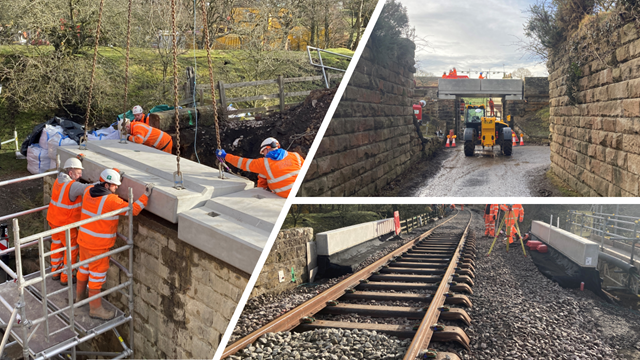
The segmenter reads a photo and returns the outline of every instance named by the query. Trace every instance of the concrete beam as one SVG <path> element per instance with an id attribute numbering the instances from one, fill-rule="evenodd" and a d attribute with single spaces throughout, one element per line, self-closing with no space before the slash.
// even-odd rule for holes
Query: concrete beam
<path id="1" fill-rule="evenodd" d="M 523 95 L 523 81 L 520 79 L 439 79 L 438 84 L 438 99 L 451 99 L 456 96 L 473 97 L 498 97 L 507 96 L 509 100 L 521 100 Z"/>
<path id="2" fill-rule="evenodd" d="M 62 164 L 69 158 L 81 153 L 85 154 L 83 179 L 90 182 L 98 181 L 100 173 L 105 169 L 114 167 L 125 172 L 125 176 L 117 193 L 120 197 L 127 198 L 128 187 L 132 187 L 135 199 L 144 192 L 145 183 L 151 182 L 155 184 L 155 188 L 146 210 L 174 223 L 178 222 L 177 214 L 202 205 L 211 198 L 250 189 L 255 186 L 250 180 L 233 175 L 225 174 L 226 179 L 219 179 L 218 170 L 186 159 L 181 159 L 180 163 L 185 189 L 180 191 L 174 188 L 173 174 L 176 170 L 176 157 L 153 148 L 143 145 L 133 143 L 121 144 L 116 140 L 105 140 L 101 141 L 89 142 L 87 150 L 79 150 L 77 146 L 59 147 L 58 151 Z"/>
<path id="3" fill-rule="evenodd" d="M 263 189 L 256 189 L 251 180 L 225 173 L 225 179 L 218 179 L 219 170 L 181 158 L 180 163 L 185 189 L 179 190 L 174 188 L 173 174 L 176 170 L 176 157 L 153 148 L 134 143 L 120 144 L 117 140 L 89 142 L 87 150 L 79 150 L 77 146 L 69 147 L 59 147 L 58 152 L 62 162 L 81 153 L 85 154 L 83 178 L 90 182 L 98 181 L 100 173 L 106 168 L 117 168 L 126 173 L 117 195 L 127 199 L 129 186 L 133 189 L 134 197 L 138 198 L 144 191 L 145 184 L 151 182 L 156 185 L 145 210 L 174 223 L 178 223 L 178 237 L 183 241 L 247 273 L 251 274 L 286 200 Z"/>
<path id="4" fill-rule="evenodd" d="M 389 233 L 395 230 L 393 218 L 390 218 L 351 226 L 322 233 L 316 234 L 317 252 L 318 255 L 330 256 L 339 252 L 353 247 L 370 240 Z"/>
<path id="5" fill-rule="evenodd" d="M 581 267 L 593 268 L 597 268 L 599 246 L 597 243 L 559 228 L 555 227 L 540 221 L 532 221 L 531 233 L 541 240 L 561 253 Z"/>

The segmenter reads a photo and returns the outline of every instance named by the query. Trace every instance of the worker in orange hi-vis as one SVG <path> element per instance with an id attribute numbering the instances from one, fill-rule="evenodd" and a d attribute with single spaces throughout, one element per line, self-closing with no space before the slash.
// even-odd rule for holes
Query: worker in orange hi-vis
<path id="1" fill-rule="evenodd" d="M 151 115 L 147 114 L 145 115 L 143 112 L 143 108 L 139 105 L 135 105 L 132 109 L 132 113 L 134 116 L 134 122 L 141 122 L 147 125 L 149 125 L 149 116 Z"/>
<path id="2" fill-rule="evenodd" d="M 490 206 L 490 210 L 491 220 L 489 226 L 490 227 L 489 231 L 489 235 L 493 237 L 494 235 L 495 237 L 495 226 L 500 208 L 499 204 L 491 204 Z"/>
<path id="3" fill-rule="evenodd" d="M 453 69 L 453 76 L 456 77 L 457 77 L 457 71 L 455 67 Z"/>
<path id="4" fill-rule="evenodd" d="M 480 72 L 479 79 L 483 79 L 486 77 L 484 77 L 482 72 Z"/>
<path id="5" fill-rule="evenodd" d="M 70 158 L 65 161 L 64 170 L 59 173 L 53 185 L 47 215 L 47 220 L 51 228 L 53 229 L 74 223 L 80 221 L 83 192 L 92 184 L 83 184 L 77 181 L 82 177 L 83 168 L 81 160 L 82 154 L 77 158 Z M 56 271 L 68 264 L 68 258 L 66 250 L 51 255 L 51 262 L 52 272 Z M 77 238 L 78 232 L 77 228 L 70 229 L 71 264 L 77 263 L 78 251 Z M 52 235 L 51 252 L 66 247 L 66 239 L 65 232 L 63 231 Z M 61 284 L 66 286 L 68 283 L 67 271 L 51 276 L 55 280 L 60 280 Z M 75 282 L 75 278 L 71 281 Z"/>
<path id="6" fill-rule="evenodd" d="M 518 220 L 518 217 L 520 217 L 520 222 L 522 222 L 524 214 L 524 210 L 520 211 L 523 207 L 520 205 L 504 204 L 499 207 L 505 212 L 505 225 L 506 233 L 508 238 L 509 244 L 513 244 L 513 239 L 516 234 L 516 230 L 515 225 Z"/>
<path id="7" fill-rule="evenodd" d="M 225 150 L 221 149 L 216 152 L 217 157 L 223 160 L 242 170 L 257 173 L 258 177 L 257 187 L 263 188 L 269 190 L 282 197 L 287 198 L 300 170 L 304 160 L 298 153 L 293 152 L 289 152 L 281 148 L 279 143 L 275 138 L 269 137 L 262 142 L 260 152 L 265 157 L 262 159 L 249 159 L 237 156 L 231 154 L 227 154 Z"/>
<path id="8" fill-rule="evenodd" d="M 447 76 L 446 70 L 445 72 L 443 72 L 442 78 L 446 78 Z"/>
<path id="9" fill-rule="evenodd" d="M 114 194 L 121 183 L 121 178 L 119 173 L 111 169 L 105 169 L 100 176 L 104 181 L 86 189 L 82 200 L 81 221 L 127 207 L 128 203 Z M 99 220 L 80 226 L 78 239 L 80 262 L 106 253 L 115 243 L 119 219 L 118 215 Z M 109 257 L 103 257 L 80 267 L 77 276 L 76 303 L 87 298 L 86 290 L 88 285 L 88 297 L 94 296 L 101 292 L 109 267 Z M 90 317 L 99 319 L 108 320 L 115 316 L 115 312 L 107 310 L 103 307 L 101 297 L 90 302 Z M 138 215 L 145 207 L 153 188 L 153 184 L 146 184 L 145 192 L 133 205 L 133 216 Z M 129 211 L 124 211 L 121 215 L 127 216 Z"/>
<path id="10" fill-rule="evenodd" d="M 484 236 L 486 236 L 490 235 L 490 225 L 493 221 L 493 218 L 491 214 L 491 209 L 492 205 L 490 204 L 486 204 L 485 206 L 484 213 L 485 227 L 485 231 Z"/>
<path id="11" fill-rule="evenodd" d="M 128 140 L 139 144 L 143 144 L 171 154 L 173 146 L 172 137 L 166 133 L 165 133 L 160 130 L 140 122 L 127 123 L 125 124 L 127 132 L 131 134 L 128 138 Z"/>
<path id="12" fill-rule="evenodd" d="M 495 116 L 494 107 L 494 103 L 491 97 L 489 101 L 490 112 L 490 116 Z"/>

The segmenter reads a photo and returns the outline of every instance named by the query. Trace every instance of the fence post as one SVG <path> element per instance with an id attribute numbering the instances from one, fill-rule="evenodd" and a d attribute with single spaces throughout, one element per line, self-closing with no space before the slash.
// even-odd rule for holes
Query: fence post
<path id="1" fill-rule="evenodd" d="M 278 78 L 279 91 L 280 107 L 280 112 L 284 112 L 285 108 L 285 102 L 284 83 L 284 79 L 282 75 L 281 74 Z"/>
<path id="2" fill-rule="evenodd" d="M 219 84 L 220 104 L 220 108 L 221 112 L 224 117 L 225 120 L 226 118 L 227 108 L 226 99 L 223 80 L 222 82 L 220 79 L 218 86 Z M 215 97 L 215 93 L 211 95 Z"/>

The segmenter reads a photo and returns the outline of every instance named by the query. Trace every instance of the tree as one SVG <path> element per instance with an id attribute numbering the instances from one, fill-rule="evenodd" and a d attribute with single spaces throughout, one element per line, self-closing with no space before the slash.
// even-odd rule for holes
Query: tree
<path id="1" fill-rule="evenodd" d="M 531 71 L 525 68 L 519 68 L 512 73 L 513 78 L 523 79 L 526 77 L 531 77 L 532 75 Z"/>

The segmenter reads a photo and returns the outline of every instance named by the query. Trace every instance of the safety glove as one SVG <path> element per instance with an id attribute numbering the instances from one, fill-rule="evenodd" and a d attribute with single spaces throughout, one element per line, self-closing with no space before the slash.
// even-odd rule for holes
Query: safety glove
<path id="1" fill-rule="evenodd" d="M 145 188 L 145 192 L 144 194 L 148 197 L 150 196 L 154 187 L 154 184 L 152 183 L 147 183 Z"/>

